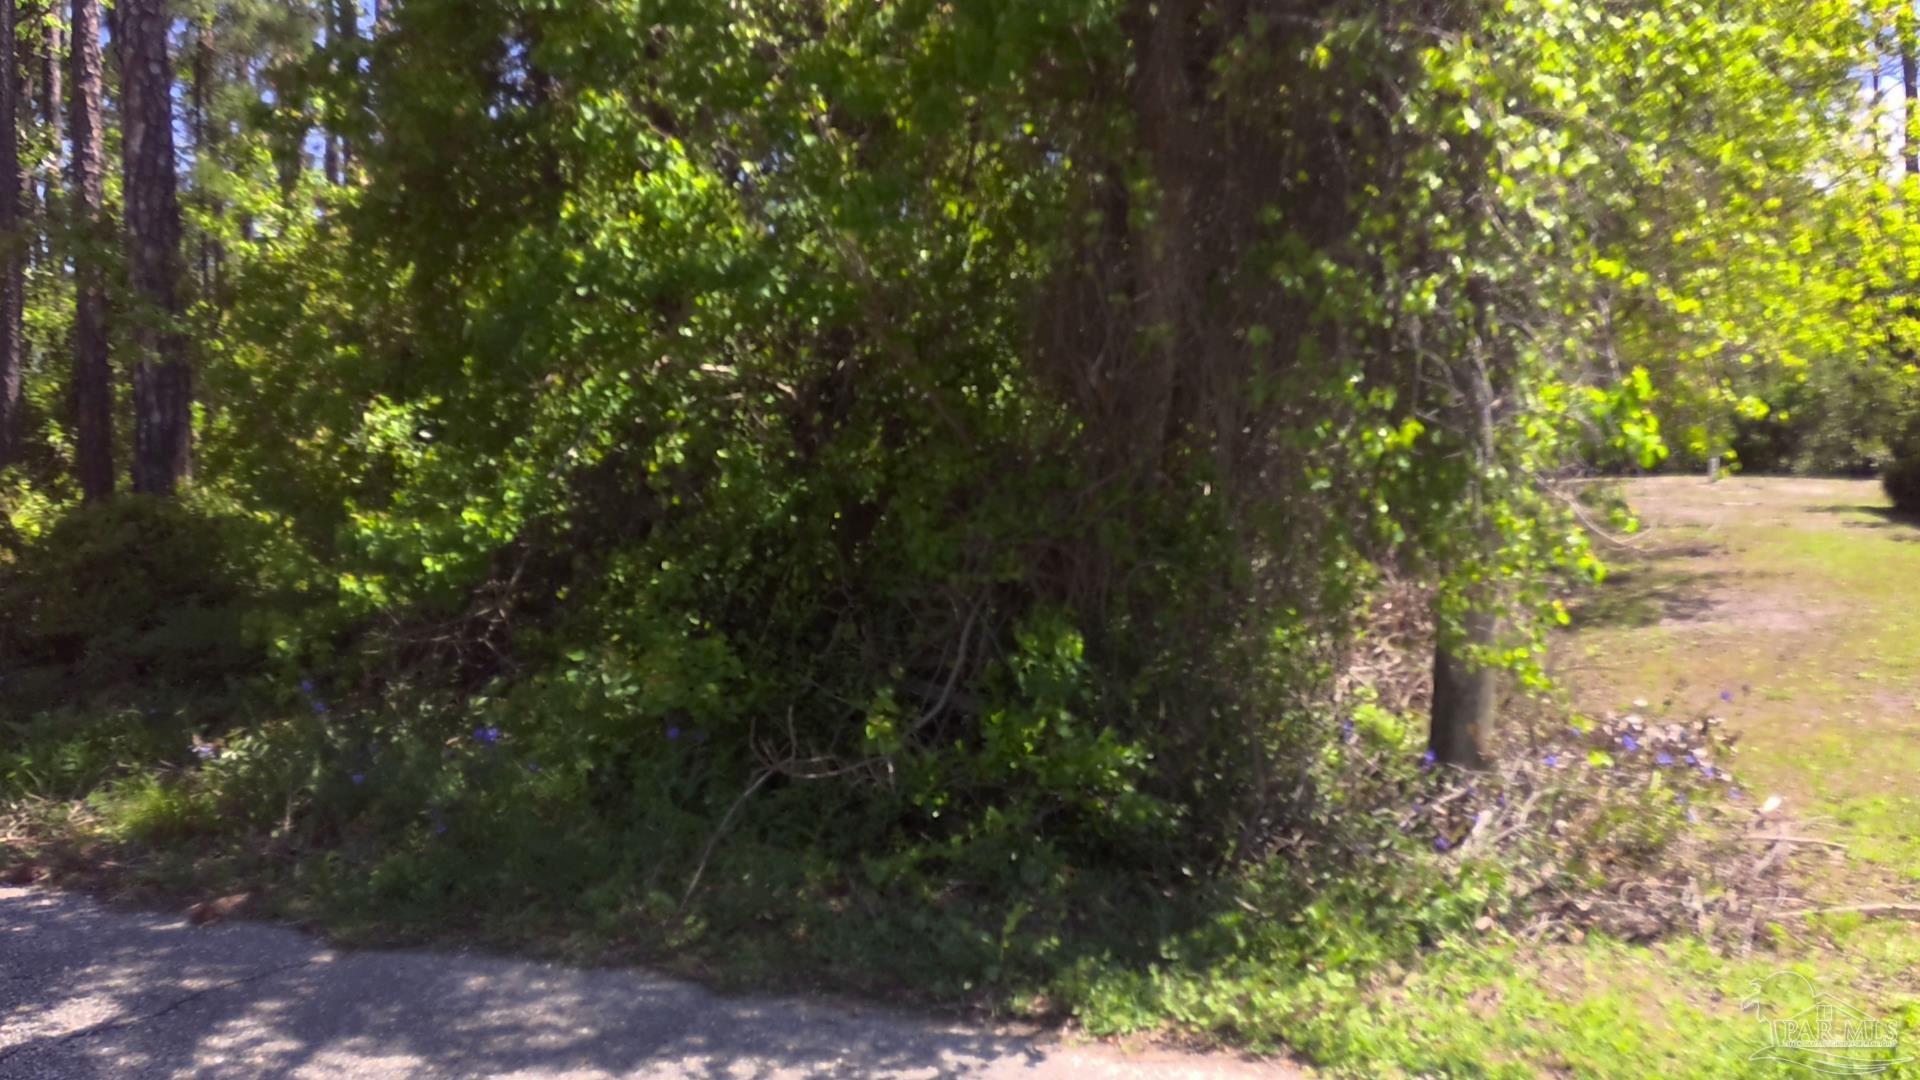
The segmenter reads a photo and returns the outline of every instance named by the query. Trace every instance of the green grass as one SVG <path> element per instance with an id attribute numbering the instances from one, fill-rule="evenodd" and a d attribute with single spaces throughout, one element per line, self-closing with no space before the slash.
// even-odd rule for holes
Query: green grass
<path id="1" fill-rule="evenodd" d="M 1595 938 L 1582 944 L 1532 948 L 1505 938 L 1457 937 L 1443 942 L 1414 968 L 1357 985 L 1336 974 L 1306 974 L 1262 964 L 1195 975 L 1156 974 L 1117 981 L 1089 999 L 1088 1027 L 1096 1033 L 1117 1033 L 1170 1020 L 1189 1028 L 1227 1032 L 1256 1046 L 1285 1044 L 1334 1074 L 1361 1076 L 1542 1076 L 1735 1078 L 1781 1076 L 1780 1065 L 1752 1059 L 1760 1044 L 1758 1017 L 1740 1008 L 1751 984 L 1782 971 L 1800 972 L 1817 987 L 1878 1014 L 1920 1026 L 1920 998 L 1885 977 L 1920 960 L 1920 946 L 1900 928 L 1828 919 L 1828 929 L 1843 936 L 1847 955 L 1791 951 L 1727 958 L 1692 940 L 1639 947 Z M 1884 1075 L 1909 1078 L 1920 1073 L 1902 1066 Z M 1780 999 L 1789 1013 L 1798 1002 Z"/>
<path id="2" fill-rule="evenodd" d="M 1757 797 L 1780 793 L 1800 828 L 1848 846 L 1844 860 L 1807 859 L 1801 872 L 1807 895 L 1830 904 L 1912 899 L 1920 870 L 1920 646 L 1920 530 L 1889 519 L 1873 482 L 1738 479 L 1711 486 L 1693 478 L 1666 478 L 1627 485 L 1627 497 L 1652 526 L 1647 553 L 1621 577 L 1638 619 L 1591 620 L 1559 642 L 1576 703 L 1587 709 L 1617 708 L 1633 697 L 1671 702 L 1671 714 L 1721 714 L 1743 743 L 1738 767 Z M 1694 1004 L 1737 997 L 1741 984 L 1770 965 L 1790 964 L 1839 997 L 1871 1013 L 1905 1018 L 1914 1052 L 1920 1047 L 1920 933 L 1910 923 L 1834 916 L 1797 930 L 1776 952 L 1727 959 L 1695 946 L 1613 947 L 1622 972 L 1667 981 L 1662 998 Z M 1701 1007 L 1643 1029 L 1660 1047 L 1665 1075 L 1780 1075 L 1758 1065 L 1731 1066 L 1717 1032 L 1733 1023 L 1718 1010 Z M 1625 1050 L 1568 1062 L 1575 1075 L 1647 1075 Z M 1520 962 L 1513 978 L 1527 979 L 1541 965 Z"/>

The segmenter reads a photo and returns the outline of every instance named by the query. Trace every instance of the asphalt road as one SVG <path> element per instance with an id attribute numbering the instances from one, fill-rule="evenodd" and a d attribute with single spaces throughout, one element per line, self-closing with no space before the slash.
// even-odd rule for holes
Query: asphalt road
<path id="1" fill-rule="evenodd" d="M 1052 1080 L 1086 1077 L 1301 1077 L 1290 1066 L 1160 1052 L 1137 1054 L 835 1002 L 724 997 L 699 987 L 637 970 L 581 970 L 490 956 L 419 951 L 336 951 L 292 929 L 251 922 L 191 928 L 182 917 L 111 910 L 83 897 L 44 890 L 0 887 L 0 1078 L 7 1080 L 127 1080 L 134 1077 L 257 1078 L 511 1077 L 532 1080 L 621 1077 L 965 1077 Z"/>

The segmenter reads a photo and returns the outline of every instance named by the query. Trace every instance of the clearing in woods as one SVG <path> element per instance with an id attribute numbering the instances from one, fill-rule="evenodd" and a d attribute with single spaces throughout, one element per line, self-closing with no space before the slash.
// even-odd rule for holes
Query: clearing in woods
<path id="1" fill-rule="evenodd" d="M 1719 714 L 1740 737 L 1739 771 L 1756 801 L 1779 794 L 1788 813 L 1823 836 L 1848 844 L 1850 860 L 1817 884 L 1839 896 L 1872 887 L 1911 899 L 1920 883 L 1920 524 L 1894 517 L 1873 481 L 1740 478 L 1709 484 L 1695 478 L 1657 478 L 1629 483 L 1625 495 L 1646 526 L 1627 552 L 1613 552 L 1616 571 L 1588 603 L 1575 609 L 1574 630 L 1556 651 L 1556 672 L 1584 711 L 1625 710 L 1637 698 L 1671 719 Z"/>
<path id="2" fill-rule="evenodd" d="M 1480 1026 L 1479 1039 L 1508 1049 L 1517 1074 L 1736 1077 L 1782 1076 L 1795 1068 L 1753 1058 L 1761 1017 L 1741 1007 L 1757 981 L 1786 970 L 1804 976 L 1815 991 L 1905 1028 L 1899 1058 L 1920 1058 L 1920 905 L 1920 524 L 1896 517 L 1874 481 L 1669 477 L 1627 482 L 1623 494 L 1645 528 L 1606 554 L 1614 573 L 1574 609 L 1571 627 L 1554 642 L 1553 670 L 1579 710 L 1589 715 L 1635 711 L 1664 722 L 1719 715 L 1737 739 L 1741 802 L 1757 806 L 1778 795 L 1782 829 L 1845 846 L 1799 848 L 1795 874 L 1811 906 L 1905 905 L 1907 911 L 1841 912 L 1792 919 L 1775 941 L 1729 957 L 1686 940 L 1641 947 L 1604 942 L 1515 949 L 1496 959 L 1441 961 L 1422 980 L 1443 991 L 1416 1022 L 1442 1044 L 1461 1026 Z M 1920 1076 L 1911 1060 L 1880 1075 Z"/>

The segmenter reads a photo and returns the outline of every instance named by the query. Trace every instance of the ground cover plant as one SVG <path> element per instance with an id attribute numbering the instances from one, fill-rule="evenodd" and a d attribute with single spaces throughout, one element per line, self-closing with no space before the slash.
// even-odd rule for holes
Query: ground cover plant
<path id="1" fill-rule="evenodd" d="M 355 942 L 475 938 L 592 961 L 646 960 L 745 986 L 829 986 L 1280 1049 L 1357 1073 L 1720 1073 L 1735 1037 L 1710 989 L 1777 964 L 1870 980 L 1877 1007 L 1912 1010 L 1897 976 L 1907 794 L 1789 767 L 1854 745 L 1784 741 L 1752 701 L 1786 689 L 1753 673 L 1698 699 L 1709 647 L 1656 635 L 1711 575 L 1661 538 L 1709 511 L 1674 487 L 1588 484 L 1592 474 L 1723 464 L 1878 468 L 1896 500 L 1917 398 L 1907 301 L 1920 170 L 1872 73 L 1915 49 L 1912 11 L 1888 3 L 1140 2 L 692 4 L 563 0 L 123 4 L 103 38 L 94 0 L 57 9 L 0 2 L 16 37 L 0 225 L 11 239 L 0 287 L 0 784 L 9 874 L 180 901 L 232 894 Z M 1856 593 L 1904 556 L 1902 521 L 1850 487 L 1831 517 L 1891 531 L 1836 537 L 1803 501 L 1753 488 L 1772 517 L 1738 524 L 1763 561 Z M 1771 629 L 1814 679 L 1911 680 L 1904 605 L 1885 590 L 1864 643 L 1811 648 L 1786 614 Z M 1690 1011 L 1659 1024 L 1632 1013 L 1635 995 L 1675 993 Z M 1768 584 L 1753 603 L 1802 610 L 1813 594 Z M 1813 873 L 1836 844 L 1870 872 Z M 1818 833 L 1813 798 L 1859 836 Z"/>

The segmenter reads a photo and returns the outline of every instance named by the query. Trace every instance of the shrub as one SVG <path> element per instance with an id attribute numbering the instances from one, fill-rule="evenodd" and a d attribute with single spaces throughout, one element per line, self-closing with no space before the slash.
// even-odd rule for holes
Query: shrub
<path id="1" fill-rule="evenodd" d="M 0 667 L 10 685 L 9 704 L 27 715 L 42 707 L 136 683 L 146 695 L 220 687 L 228 678 L 257 668 L 265 653 L 258 635 L 249 632 L 249 611 L 259 599 L 248 574 L 249 547 L 236 522 L 193 507 L 145 497 L 125 497 L 104 505 L 75 507 L 18 549 L 6 580 L 0 583 Z"/>
<path id="2" fill-rule="evenodd" d="M 1895 458 L 1882 473 L 1883 488 L 1898 511 L 1907 514 L 1920 514 L 1920 451 Z"/>

